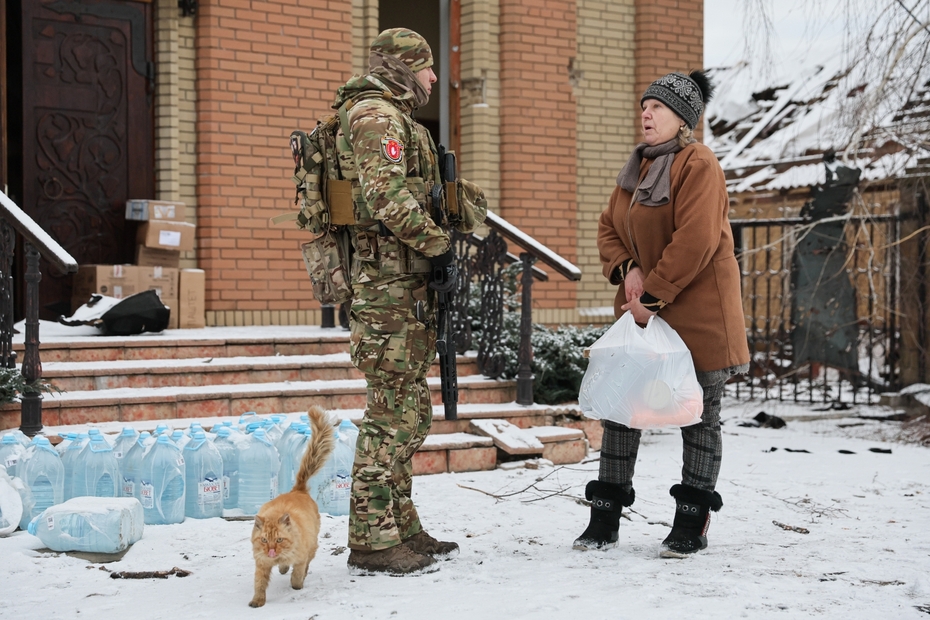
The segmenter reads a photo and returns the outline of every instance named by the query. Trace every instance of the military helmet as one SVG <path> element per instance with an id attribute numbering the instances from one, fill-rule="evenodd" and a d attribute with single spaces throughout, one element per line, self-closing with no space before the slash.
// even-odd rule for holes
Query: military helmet
<path id="1" fill-rule="evenodd" d="M 411 71 L 415 73 L 433 65 L 433 58 L 430 47 L 425 38 L 412 30 L 404 28 L 393 28 L 382 31 L 371 45 L 370 51 L 397 58 L 404 62 Z"/>

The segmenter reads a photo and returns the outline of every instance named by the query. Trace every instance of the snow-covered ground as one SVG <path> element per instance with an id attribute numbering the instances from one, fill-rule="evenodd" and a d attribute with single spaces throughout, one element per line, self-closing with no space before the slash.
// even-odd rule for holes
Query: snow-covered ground
<path id="1" fill-rule="evenodd" d="M 422 519 L 432 535 L 461 543 L 461 553 L 435 573 L 412 577 L 357 577 L 346 571 L 346 517 L 323 517 L 321 547 L 302 591 L 291 590 L 288 577 L 273 573 L 266 606 L 256 610 L 246 606 L 252 594 L 251 522 L 214 519 L 169 526 L 146 526 L 143 537 L 117 562 L 102 564 L 41 550 L 39 539 L 21 531 L 0 540 L 0 618 L 263 618 L 284 619 L 609 618 L 614 619 L 710 617 L 723 618 L 927 618 L 930 613 L 930 448 L 891 442 L 899 423 L 860 419 L 856 415 L 883 416 L 894 412 L 880 407 L 855 408 L 829 420 L 805 405 L 726 401 L 724 411 L 725 451 L 719 489 L 725 504 L 709 529 L 710 548 L 686 560 L 659 560 L 656 551 L 673 517 L 673 503 L 667 491 L 679 479 L 681 444 L 677 430 L 645 433 L 635 480 L 637 501 L 621 524 L 619 547 L 605 552 L 577 552 L 570 543 L 585 527 L 589 510 L 576 501 L 597 471 L 596 453 L 579 465 L 416 477 L 413 488 Z M 190 577 L 115 581 L 108 572 L 169 570 L 175 567 L 190 571 Z M 762 410 L 789 420 L 786 429 L 752 428 L 739 426 Z"/>

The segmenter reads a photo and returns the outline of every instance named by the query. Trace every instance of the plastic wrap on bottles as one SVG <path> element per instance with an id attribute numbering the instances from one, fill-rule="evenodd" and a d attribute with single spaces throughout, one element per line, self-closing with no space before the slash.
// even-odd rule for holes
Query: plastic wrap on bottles
<path id="1" fill-rule="evenodd" d="M 583 413 L 589 417 L 609 420 L 637 429 L 690 426 L 699 422 L 703 411 L 703 391 L 698 383 L 690 351 L 677 333 L 662 319 L 657 316 L 651 318 L 645 328 L 638 327 L 628 311 L 600 338 L 590 347 L 589 363 L 580 388 L 579 405 Z"/>
<path id="2" fill-rule="evenodd" d="M 15 531 L 20 523 L 23 512 L 23 507 L 21 495 L 16 485 L 19 481 L 15 481 L 7 473 L 5 467 L 0 466 L 0 536 L 6 536 Z M 23 486 L 20 482 L 18 486 Z"/>
<path id="3" fill-rule="evenodd" d="M 61 552 L 70 551 L 113 553 L 123 551 L 142 537 L 144 524 L 142 505 L 134 498 L 77 497 L 47 509 L 28 524 L 29 533 L 35 535 L 50 549 Z"/>

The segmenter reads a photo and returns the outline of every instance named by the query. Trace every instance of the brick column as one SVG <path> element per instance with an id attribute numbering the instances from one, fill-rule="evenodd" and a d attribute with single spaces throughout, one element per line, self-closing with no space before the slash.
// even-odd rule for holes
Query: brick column
<path id="1" fill-rule="evenodd" d="M 570 76 L 576 57 L 576 4 L 574 0 L 500 0 L 500 137 L 501 171 L 500 215 L 568 260 L 575 262 L 577 253 L 576 156 L 576 104 Z M 553 273 L 549 282 L 534 284 L 534 306 L 538 309 L 574 309 L 576 305 L 576 285 Z"/>
<path id="2" fill-rule="evenodd" d="M 318 307 L 297 248 L 306 235 L 289 226 L 274 227 L 268 218 L 294 208 L 291 160 L 287 142 L 289 133 L 296 128 L 312 129 L 317 119 L 329 113 L 335 89 L 352 73 L 352 3 L 341 0 L 269 0 L 261 3 L 248 0 L 202 0 L 198 3 L 196 44 L 198 256 L 199 266 L 206 271 L 206 307 L 208 324 L 290 324 L 316 321 Z"/>
<path id="3" fill-rule="evenodd" d="M 703 68 L 703 0 L 636 0 L 636 55 L 636 86 L 634 94 L 634 118 L 638 141 L 642 139 L 639 115 L 639 99 L 650 83 L 660 76 L 673 71 L 687 72 Z M 701 140 L 702 124 L 698 124 L 694 135 Z"/>

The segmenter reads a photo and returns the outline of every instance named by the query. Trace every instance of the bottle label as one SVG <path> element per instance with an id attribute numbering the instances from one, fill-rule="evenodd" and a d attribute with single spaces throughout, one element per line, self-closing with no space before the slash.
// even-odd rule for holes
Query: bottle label
<path id="1" fill-rule="evenodd" d="M 7 469 L 14 467 L 18 463 L 19 459 L 19 455 L 9 455 L 5 460 L 4 464 Z"/>
<path id="2" fill-rule="evenodd" d="M 51 515 L 46 518 L 47 528 L 50 530 L 54 530 L 55 520 L 54 516 Z"/>
<path id="3" fill-rule="evenodd" d="M 124 478 L 122 485 L 122 491 L 123 497 L 134 497 L 134 492 L 135 484 L 134 480 Z"/>
<path id="4" fill-rule="evenodd" d="M 215 478 L 208 477 L 198 483 L 198 497 L 202 505 L 219 503 L 223 496 L 222 482 Z"/>
<path id="5" fill-rule="evenodd" d="M 350 497 L 351 489 L 351 477 L 337 474 L 334 477 L 334 482 L 332 492 L 333 500 L 337 501 L 344 500 Z"/>
<path id="6" fill-rule="evenodd" d="M 140 487 L 140 497 L 143 508 L 150 509 L 154 507 L 154 485 L 148 482 L 143 480 Z"/>
<path id="7" fill-rule="evenodd" d="M 223 499 L 225 500 L 229 499 L 230 495 L 230 477 L 225 475 L 224 475 L 222 479 L 222 487 Z"/>
<path id="8" fill-rule="evenodd" d="M 177 461 L 177 465 L 179 466 L 183 466 L 185 462 L 183 456 L 179 456 Z"/>
<path id="9" fill-rule="evenodd" d="M 122 450 L 117 450 L 119 451 L 115 451 L 114 454 L 117 459 L 122 459 L 124 454 Z"/>

